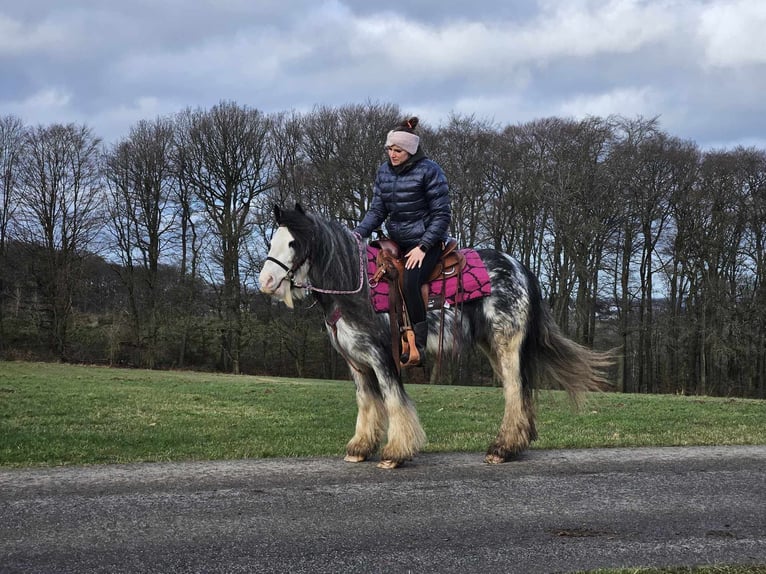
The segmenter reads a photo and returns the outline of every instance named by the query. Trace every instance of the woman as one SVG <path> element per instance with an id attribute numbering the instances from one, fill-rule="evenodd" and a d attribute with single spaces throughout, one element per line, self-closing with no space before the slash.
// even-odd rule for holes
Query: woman
<path id="1" fill-rule="evenodd" d="M 369 210 L 355 232 L 366 238 L 385 221 L 388 236 L 396 242 L 405 254 L 404 291 L 403 296 L 414 332 L 416 347 L 422 358 L 427 338 L 426 308 L 421 293 L 421 285 L 425 282 L 438 260 L 448 233 L 451 220 L 451 210 L 446 176 L 438 164 L 425 156 L 415 131 L 419 121 L 417 117 L 412 117 L 387 133 L 385 146 L 389 158 L 378 170 L 374 184 L 373 197 Z M 409 363 L 409 355 L 405 354 L 400 358 L 403 364 Z"/>

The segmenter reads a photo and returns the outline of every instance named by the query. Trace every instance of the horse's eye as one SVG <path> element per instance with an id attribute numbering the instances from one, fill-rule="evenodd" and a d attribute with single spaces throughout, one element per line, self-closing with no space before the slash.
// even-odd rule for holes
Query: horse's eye
<path id="1" fill-rule="evenodd" d="M 288 247 L 293 250 L 295 250 L 296 242 L 297 241 L 293 240 L 289 242 Z"/>
<path id="2" fill-rule="evenodd" d="M 270 251 L 271 249 L 271 242 L 269 241 L 267 241 L 266 244 L 268 250 Z"/>

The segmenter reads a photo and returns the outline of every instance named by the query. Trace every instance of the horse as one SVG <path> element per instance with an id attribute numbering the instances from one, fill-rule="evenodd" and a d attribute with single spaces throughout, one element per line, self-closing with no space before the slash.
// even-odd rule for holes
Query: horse
<path id="1" fill-rule="evenodd" d="M 347 361 L 356 389 L 357 415 L 354 435 L 346 445 L 345 461 L 358 464 L 376 455 L 385 438 L 378 467 L 393 469 L 412 459 L 427 442 L 414 404 L 403 386 L 400 370 L 395 362 L 387 313 L 375 313 L 371 304 L 364 241 L 341 223 L 306 211 L 298 204 L 291 210 L 273 206 L 277 227 L 258 278 L 261 291 L 293 308 L 295 299 L 313 297 L 323 311 L 326 329 L 335 349 Z M 606 372 L 613 362 L 612 353 L 591 350 L 564 336 L 543 303 L 538 280 L 524 265 L 510 255 L 490 248 L 477 251 L 491 279 L 491 294 L 444 310 L 428 312 L 427 354 L 439 350 L 455 352 L 474 344 L 486 355 L 503 387 L 504 413 L 497 436 L 488 447 L 483 461 L 497 465 L 519 456 L 537 437 L 532 391 L 546 378 L 564 388 L 576 403 L 588 391 L 604 390 L 608 385 Z"/>

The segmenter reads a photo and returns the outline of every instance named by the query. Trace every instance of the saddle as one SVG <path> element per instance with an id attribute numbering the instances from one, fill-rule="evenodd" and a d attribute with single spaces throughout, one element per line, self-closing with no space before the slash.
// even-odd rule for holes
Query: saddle
<path id="1" fill-rule="evenodd" d="M 370 280 L 371 285 L 383 280 L 389 282 L 389 313 L 394 361 L 399 368 L 411 366 L 420 362 L 420 356 L 415 344 L 414 331 L 404 302 L 403 289 L 405 265 L 404 258 L 397 243 L 388 238 L 373 240 L 370 245 L 379 249 L 376 258 L 376 269 Z M 421 288 L 421 292 L 426 309 L 429 309 L 429 282 L 440 279 L 444 280 L 459 275 L 466 265 L 466 258 L 457 248 L 457 240 L 450 239 L 442 245 L 442 252 L 433 270 Z M 402 354 L 409 354 L 408 363 L 401 363 L 400 358 Z"/>

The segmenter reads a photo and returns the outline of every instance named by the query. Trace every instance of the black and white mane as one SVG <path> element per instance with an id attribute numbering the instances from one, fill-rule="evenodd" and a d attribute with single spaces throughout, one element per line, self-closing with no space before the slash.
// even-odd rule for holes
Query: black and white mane
<path id="1" fill-rule="evenodd" d="M 290 230 L 294 240 L 295 261 L 311 262 L 305 270 L 305 281 L 296 281 L 293 295 L 297 298 L 304 298 L 308 292 L 313 294 L 326 313 L 333 305 L 341 306 L 346 313 L 356 321 L 372 323 L 375 319 L 369 296 L 369 287 L 366 275 L 366 268 L 362 268 L 364 275 L 360 290 L 360 250 L 364 247 L 354 236 L 350 230 L 338 222 L 297 211 L 281 211 L 281 225 Z M 319 289 L 315 291 L 301 286 L 306 284 Z M 340 295 L 325 292 L 341 292 Z"/>

